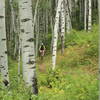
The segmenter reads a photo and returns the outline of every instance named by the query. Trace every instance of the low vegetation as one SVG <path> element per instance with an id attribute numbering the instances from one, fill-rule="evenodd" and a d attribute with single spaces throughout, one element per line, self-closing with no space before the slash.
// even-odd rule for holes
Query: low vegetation
<path id="1" fill-rule="evenodd" d="M 16 61 L 13 61 L 9 56 L 9 63 L 10 69 L 9 67 L 10 79 L 10 86 L 8 87 L 4 87 L 2 83 L 0 81 L 0 100 L 98 100 L 98 30 L 97 26 L 94 26 L 94 28 L 92 32 L 87 33 L 84 31 L 77 31 L 73 30 L 71 33 L 71 34 L 66 35 L 66 41 L 65 52 L 62 56 L 61 54 L 60 47 L 60 42 L 57 44 L 59 44 L 58 47 L 59 49 L 57 57 L 57 66 L 55 70 L 53 72 L 51 69 L 51 56 L 49 55 L 45 56 L 44 60 L 43 61 L 37 60 L 37 71 L 39 92 L 38 96 L 32 95 L 28 88 L 26 88 L 23 81 L 22 80 L 22 74 L 21 72 L 20 80 L 18 80 L 17 67 L 18 66 Z"/>

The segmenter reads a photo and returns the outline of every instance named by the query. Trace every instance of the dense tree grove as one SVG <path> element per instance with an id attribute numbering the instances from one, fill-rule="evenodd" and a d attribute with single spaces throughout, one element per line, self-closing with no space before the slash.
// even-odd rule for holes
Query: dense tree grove
<path id="1" fill-rule="evenodd" d="M 46 54 L 52 54 L 51 60 L 51 69 L 55 69 L 56 67 L 57 49 L 59 42 L 60 44 L 61 54 L 64 55 L 64 50 L 66 46 L 65 42 L 65 38 L 66 34 L 70 34 L 73 29 L 77 30 L 79 31 L 84 30 L 88 33 L 91 32 L 93 24 L 98 24 L 98 1 L 100 0 L 0 0 L 0 69 L 3 82 L 6 87 L 10 82 L 9 77 L 9 72 L 8 68 L 9 68 L 8 64 L 8 60 L 9 56 L 12 59 L 16 60 L 18 63 L 18 78 L 20 82 L 20 80 L 21 72 L 26 85 L 27 86 L 31 86 L 32 92 L 32 93 L 37 94 L 38 94 L 37 74 L 36 69 L 37 64 L 37 60 L 39 56 L 39 48 L 42 42 L 46 47 Z M 22 72 L 21 71 L 21 66 L 22 68 Z"/>

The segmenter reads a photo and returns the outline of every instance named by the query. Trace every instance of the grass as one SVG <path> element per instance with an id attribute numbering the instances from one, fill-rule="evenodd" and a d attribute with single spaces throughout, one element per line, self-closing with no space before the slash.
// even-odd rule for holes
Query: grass
<path id="1" fill-rule="evenodd" d="M 17 62 L 10 59 L 9 57 L 9 66 L 10 82 L 10 86 L 7 88 L 4 87 L 0 81 L 0 100 L 29 100 L 30 97 L 31 99 L 32 100 L 98 100 L 98 77 L 97 79 L 98 73 L 98 48 L 98 29 L 95 25 L 92 32 L 87 33 L 84 31 L 77 31 L 73 30 L 70 35 L 66 35 L 66 40 L 65 51 L 64 55 L 61 55 L 60 46 L 60 41 L 58 44 L 57 60 L 57 64 L 55 72 L 51 70 L 51 55 L 47 55 L 44 59 L 44 60 L 42 63 L 39 59 L 37 62 L 37 72 L 38 82 L 39 92 L 38 96 L 36 96 L 32 95 L 29 89 L 27 88 L 22 80 L 22 76 L 21 75 L 21 80 L 22 81 L 18 82 L 17 68 Z M 40 66 L 44 67 L 41 70 Z"/>

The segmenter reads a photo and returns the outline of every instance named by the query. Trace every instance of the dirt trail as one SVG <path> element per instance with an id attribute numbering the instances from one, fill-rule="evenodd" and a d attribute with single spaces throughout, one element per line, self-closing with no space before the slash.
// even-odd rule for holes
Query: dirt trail
<path id="1" fill-rule="evenodd" d="M 46 67 L 44 63 L 41 63 L 39 66 L 39 71 L 41 72 L 45 72 L 46 71 Z"/>

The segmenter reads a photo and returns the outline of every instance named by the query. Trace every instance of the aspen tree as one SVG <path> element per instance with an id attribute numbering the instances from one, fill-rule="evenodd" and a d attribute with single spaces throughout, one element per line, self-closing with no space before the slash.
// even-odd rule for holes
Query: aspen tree
<path id="1" fill-rule="evenodd" d="M 32 4 L 31 0 L 19 0 L 19 4 L 20 16 L 20 27 L 22 42 L 22 53 L 23 69 L 23 78 L 25 82 L 28 85 L 26 86 L 31 86 L 33 90 L 33 93 L 36 94 L 38 93 L 37 85 L 36 70 L 36 66 L 35 53 L 34 38 L 33 25 L 32 8 Z"/>
<path id="2" fill-rule="evenodd" d="M 91 31 L 92 25 L 92 1 L 90 0 L 88 0 L 89 9 L 88 18 L 88 31 Z"/>
<path id="3" fill-rule="evenodd" d="M 65 35 L 65 15 L 64 2 L 62 2 L 61 9 L 61 52 L 63 55 L 64 51 L 64 47 Z"/>
<path id="4" fill-rule="evenodd" d="M 7 51 L 6 40 L 7 40 L 6 36 L 6 32 L 5 19 L 5 0 L 0 0 L 0 40 L 1 38 L 0 43 L 0 66 L 2 78 L 5 86 L 7 86 L 9 83 L 8 67 L 8 60 Z"/>
<path id="5" fill-rule="evenodd" d="M 58 0 L 58 5 L 57 6 L 56 13 L 55 22 L 54 29 L 53 42 L 53 46 L 52 59 L 52 68 L 54 71 L 56 64 L 56 57 L 57 47 L 58 35 L 59 23 L 60 13 L 61 9 L 61 5 L 63 0 Z"/>
<path id="6" fill-rule="evenodd" d="M 87 0 L 85 0 L 84 3 L 84 9 L 85 7 L 84 12 L 84 30 L 87 30 Z"/>
<path id="7" fill-rule="evenodd" d="M 69 6 L 69 4 L 68 0 L 65 0 L 65 4 L 66 16 L 66 29 L 68 34 L 71 30 L 72 29 L 71 18 Z"/>

